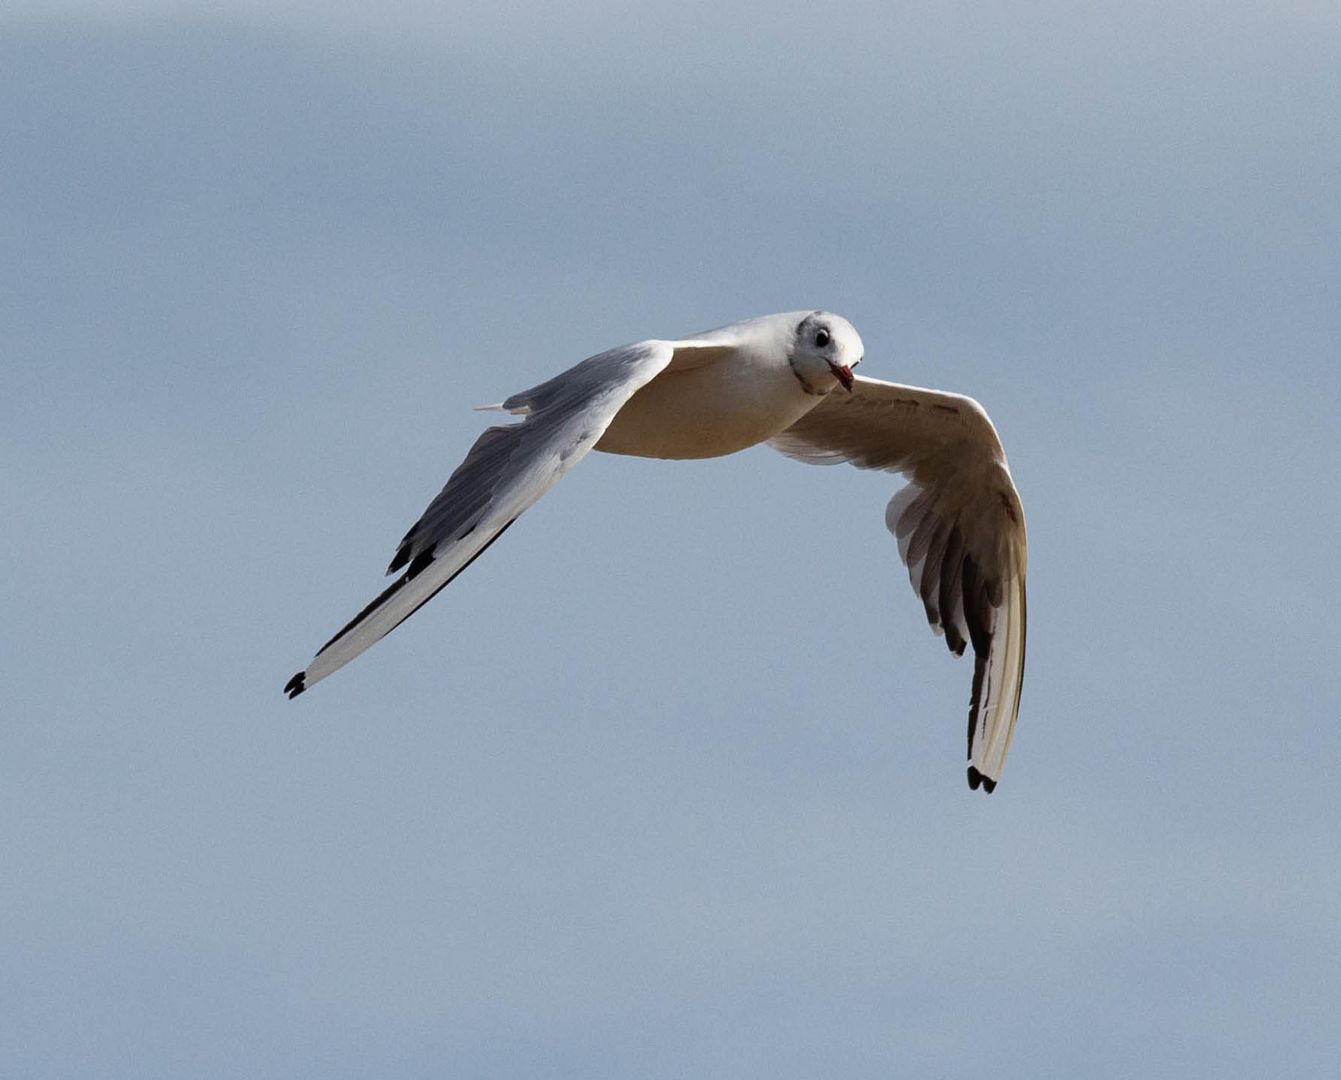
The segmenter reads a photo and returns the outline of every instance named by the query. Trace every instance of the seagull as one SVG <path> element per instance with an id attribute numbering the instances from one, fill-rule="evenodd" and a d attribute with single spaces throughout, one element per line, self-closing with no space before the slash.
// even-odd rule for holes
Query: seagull
<path id="1" fill-rule="evenodd" d="M 969 397 L 856 376 L 865 349 L 857 330 L 842 316 L 817 310 L 763 316 L 676 340 L 650 339 L 601 352 L 531 389 L 484 408 L 523 418 L 486 429 L 401 543 L 386 572 L 397 578 L 333 637 L 283 689 L 293 699 L 371 647 L 455 579 L 590 450 L 663 459 L 694 459 L 726 455 L 765 442 L 795 460 L 900 473 L 908 482 L 887 504 L 885 519 L 933 630 L 959 656 L 971 643 L 975 660 L 967 731 L 968 786 L 993 792 L 1004 765 L 1018 714 L 1025 659 L 1027 539 L 1023 511 L 997 431 L 981 406 Z"/>

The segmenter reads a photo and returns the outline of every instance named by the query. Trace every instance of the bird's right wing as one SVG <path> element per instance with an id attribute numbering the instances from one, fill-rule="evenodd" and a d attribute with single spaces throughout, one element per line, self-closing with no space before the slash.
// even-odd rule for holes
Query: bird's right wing
<path id="1" fill-rule="evenodd" d="M 968 724 L 969 784 L 992 791 L 1000 775 L 1016 724 L 1025 663 L 1027 538 L 1023 510 L 995 429 L 978 402 L 963 396 L 858 377 L 850 394 L 832 394 L 769 444 L 789 456 L 815 464 L 843 463 L 902 473 L 910 482 L 889 501 L 885 517 L 934 631 L 943 634 L 957 656 L 971 642 L 976 659 Z"/>
<path id="2" fill-rule="evenodd" d="M 724 351 L 712 342 L 650 340 L 600 353 L 538 386 L 508 398 L 499 408 L 524 417 L 521 422 L 490 427 L 481 435 L 441 491 L 402 540 L 387 572 L 403 571 L 397 579 L 324 646 L 305 670 L 294 675 L 284 689 L 292 698 L 350 661 L 414 613 L 482 553 L 519 515 L 543 495 L 594 446 L 621 407 L 639 389 L 671 364 L 691 366 L 716 358 Z"/>

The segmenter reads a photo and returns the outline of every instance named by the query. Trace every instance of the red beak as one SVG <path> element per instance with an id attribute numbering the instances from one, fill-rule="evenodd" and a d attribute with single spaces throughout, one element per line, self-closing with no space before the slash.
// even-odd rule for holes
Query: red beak
<path id="1" fill-rule="evenodd" d="M 854 382 L 854 376 L 850 366 L 846 365 L 840 365 L 830 362 L 829 365 L 835 377 L 842 386 L 851 394 Z"/>

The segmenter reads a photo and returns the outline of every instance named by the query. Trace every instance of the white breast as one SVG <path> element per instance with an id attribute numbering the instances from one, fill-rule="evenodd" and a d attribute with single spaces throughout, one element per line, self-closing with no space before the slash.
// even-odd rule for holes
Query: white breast
<path id="1" fill-rule="evenodd" d="M 621 409 L 594 448 L 606 452 L 638 456 L 681 459 L 713 457 L 732 453 L 766 440 L 783 431 L 822 400 L 824 396 L 807 392 L 788 363 L 737 355 L 730 363 L 717 363 L 682 371 L 672 369 L 663 372 L 638 391 Z"/>

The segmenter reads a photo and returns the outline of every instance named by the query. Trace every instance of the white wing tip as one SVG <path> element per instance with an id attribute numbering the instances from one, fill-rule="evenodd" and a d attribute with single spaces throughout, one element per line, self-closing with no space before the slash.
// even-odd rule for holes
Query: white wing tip
<path id="1" fill-rule="evenodd" d="M 532 412 L 531 406 L 527 404 L 509 406 L 506 401 L 504 402 L 475 406 L 474 411 L 504 412 L 516 416 L 529 416 Z"/>

